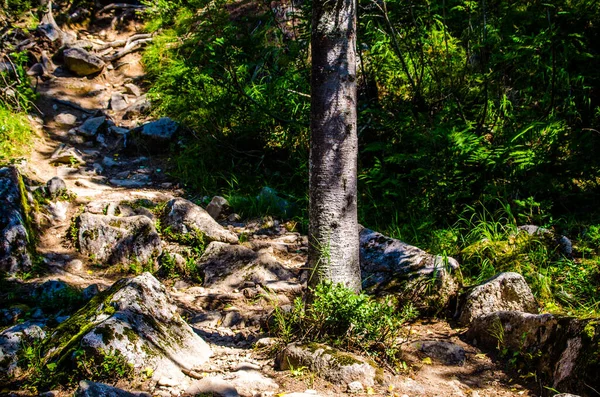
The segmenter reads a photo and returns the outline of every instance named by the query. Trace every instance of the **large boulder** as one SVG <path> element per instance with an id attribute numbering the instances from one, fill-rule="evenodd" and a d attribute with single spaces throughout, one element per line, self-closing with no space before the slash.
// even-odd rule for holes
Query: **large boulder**
<path id="1" fill-rule="evenodd" d="M 233 245 L 217 242 L 211 242 L 197 264 L 203 278 L 205 287 L 217 287 L 229 289 L 241 289 L 248 281 L 273 291 L 294 294 L 302 291 L 301 284 L 296 281 L 294 273 L 279 263 L 266 249 L 256 252 L 242 245 Z"/>
<path id="2" fill-rule="evenodd" d="M 453 273 L 459 268 L 458 262 L 453 258 L 432 255 L 418 248 L 368 229 L 363 228 L 360 233 L 360 264 L 363 283 L 363 288 L 372 293 L 381 294 L 397 294 L 401 300 L 411 301 L 418 308 L 425 311 L 438 311 L 447 307 L 449 300 L 457 294 L 459 286 Z"/>
<path id="3" fill-rule="evenodd" d="M 30 243 L 33 239 L 31 225 L 29 219 L 29 205 L 25 193 L 23 182 L 19 173 L 15 167 L 0 168 L 0 270 L 11 274 L 21 271 L 27 271 L 32 267 L 31 250 Z"/>
<path id="4" fill-rule="evenodd" d="M 315 343 L 304 344 L 294 343 L 287 346 L 283 351 L 278 354 L 275 364 L 276 369 L 281 370 L 304 367 L 335 384 L 342 385 L 347 385 L 353 382 L 359 382 L 365 386 L 373 386 L 379 379 L 382 375 L 380 370 L 373 364 L 366 361 L 362 358 L 353 354 L 340 351 L 326 345 Z"/>
<path id="5" fill-rule="evenodd" d="M 86 357 L 102 357 L 109 353 L 120 356 L 137 371 L 143 371 L 155 380 L 168 379 L 176 384 L 188 382 L 183 372 L 190 371 L 206 362 L 211 355 L 211 350 L 205 341 L 181 318 L 173 301 L 162 284 L 148 272 L 136 277 L 121 279 L 107 290 L 96 295 L 90 302 L 57 328 L 44 344 L 47 362 L 55 362 L 61 365 L 77 358 L 72 354 L 77 350 L 82 350 Z"/>
<path id="6" fill-rule="evenodd" d="M 88 52 L 82 48 L 76 47 L 66 49 L 63 53 L 64 61 L 65 65 L 70 71 L 79 76 L 85 76 L 96 73 L 101 71 L 105 65 L 104 61 L 95 55 Z"/>
<path id="7" fill-rule="evenodd" d="M 481 347 L 507 349 L 509 354 L 522 360 L 529 368 L 534 369 L 544 382 L 561 391 L 577 393 L 585 396 L 591 394 L 585 385 L 598 385 L 600 381 L 600 322 L 596 319 L 579 319 L 548 314 L 533 314 L 514 311 L 499 311 L 474 318 L 466 334 L 466 338 Z"/>
<path id="8" fill-rule="evenodd" d="M 238 238 L 234 233 L 224 228 L 220 225 L 202 208 L 187 200 L 180 198 L 175 198 L 167 203 L 165 211 L 165 226 L 170 227 L 172 232 L 180 234 L 188 234 L 201 232 L 209 241 L 217 241 L 229 243 L 238 243 Z"/>
<path id="9" fill-rule="evenodd" d="M 152 221 L 144 215 L 122 217 L 82 213 L 79 219 L 79 229 L 78 236 L 79 246 L 82 254 L 92 257 L 96 261 L 105 262 L 112 265 L 117 264 L 128 264 L 132 263 L 145 264 L 157 258 L 162 252 L 161 240 Z"/>
<path id="10" fill-rule="evenodd" d="M 6 376 L 14 376 L 18 375 L 20 370 L 19 365 L 19 353 L 24 347 L 31 346 L 38 341 L 46 337 L 46 335 L 42 328 L 45 325 L 42 323 L 28 321 L 9 328 L 0 333 L 0 381 Z"/>
<path id="11" fill-rule="evenodd" d="M 468 325 L 474 318 L 497 311 L 518 311 L 530 313 L 537 313 L 539 308 L 537 303 L 526 281 L 520 274 L 512 272 L 507 272 L 499 274 L 477 286 L 466 296 L 465 301 L 460 314 L 459 320 L 461 324 Z"/>

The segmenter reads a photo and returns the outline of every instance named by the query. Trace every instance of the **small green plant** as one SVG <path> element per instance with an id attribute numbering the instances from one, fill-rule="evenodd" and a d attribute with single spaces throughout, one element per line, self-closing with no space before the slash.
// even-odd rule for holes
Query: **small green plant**
<path id="1" fill-rule="evenodd" d="M 160 265 L 161 263 L 160 272 L 161 276 L 167 278 L 171 279 L 179 277 L 177 273 L 177 265 L 175 257 L 168 253 L 164 253 L 160 258 Z"/>
<path id="2" fill-rule="evenodd" d="M 395 362 L 400 349 L 400 341 L 405 323 L 415 318 L 417 312 L 409 305 L 399 309 L 397 301 L 392 297 L 383 298 L 379 301 L 363 293 L 357 294 L 342 285 L 334 285 L 329 282 L 322 282 L 311 291 L 312 301 L 310 305 L 297 298 L 291 311 L 285 312 L 277 307 L 274 312 L 274 324 L 273 333 L 285 341 L 318 342 L 328 343 L 341 348 L 358 351 L 368 351 L 383 360 Z"/>
<path id="3" fill-rule="evenodd" d="M 78 372 L 83 376 L 94 381 L 101 381 L 112 380 L 116 378 L 121 379 L 128 379 L 132 377 L 134 373 L 134 368 L 122 355 L 119 351 L 114 350 L 106 351 L 100 350 L 100 356 L 88 356 L 85 350 L 79 349 L 73 353 Z"/>

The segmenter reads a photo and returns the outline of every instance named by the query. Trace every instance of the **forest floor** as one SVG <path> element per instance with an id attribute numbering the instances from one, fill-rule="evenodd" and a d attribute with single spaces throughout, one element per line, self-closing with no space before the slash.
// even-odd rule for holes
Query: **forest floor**
<path id="1" fill-rule="evenodd" d="M 147 120 L 142 118 L 125 120 L 122 112 L 107 110 L 112 93 L 125 91 L 124 84 L 133 83 L 144 89 L 145 81 L 140 52 L 134 52 L 114 62 L 114 66 L 93 77 L 76 77 L 58 67 L 47 81 L 40 82 L 37 89 L 40 96 L 37 105 L 44 117 L 33 121 L 38 136 L 27 159 L 25 170 L 27 178 L 42 183 L 58 175 L 77 198 L 70 204 L 64 221 L 54 223 L 43 231 L 37 247 L 49 269 L 46 275 L 25 281 L 32 284 L 40 284 L 47 280 L 62 280 L 81 289 L 96 283 L 102 290 L 124 275 L 99 268 L 88 258 L 79 253 L 69 236 L 71 221 L 82 207 L 94 201 L 119 202 L 145 199 L 160 202 L 188 193 L 165 174 L 169 158 L 125 151 L 122 144 L 114 145 L 78 140 L 78 136 L 67 131 L 71 129 L 56 121 L 56 116 L 61 113 L 73 114 L 80 121 L 95 115 L 105 114 L 119 127 L 132 128 Z M 408 366 L 404 372 L 386 375 L 384 384 L 365 390 L 364 394 L 387 396 L 534 396 L 540 394 L 540 386 L 523 379 L 504 362 L 461 340 L 462 330 L 443 319 L 422 319 L 408 326 L 405 359 Z M 215 289 L 180 280 L 162 280 L 192 328 L 211 345 L 213 356 L 201 371 L 227 381 L 234 370 L 247 363 L 259 368 L 266 379 L 271 379 L 278 387 L 268 386 L 262 395 L 279 395 L 311 389 L 324 396 L 346 395 L 346 385 L 334 385 L 306 371 L 274 371 L 274 357 L 267 350 L 254 347 L 254 342 L 266 336 L 256 322 L 229 324 L 228 313 L 236 312 L 245 318 L 272 310 L 272 303 L 248 298 L 239 291 Z M 249 242 L 258 242 L 265 247 L 281 245 L 283 235 L 297 236 L 294 251 L 271 249 L 271 253 L 281 264 L 297 272 L 306 262 L 306 245 L 300 236 L 284 232 L 265 234 L 260 227 L 261 220 L 242 220 L 243 225 L 229 225 L 238 233 L 246 232 Z M 131 21 L 114 30 L 101 19 L 85 29 L 79 26 L 78 37 L 93 41 L 109 41 L 128 38 L 142 28 L 139 22 Z M 425 340 L 450 342 L 466 352 L 465 361 L 458 365 L 448 365 L 437 359 L 429 360 L 413 347 Z M 116 384 L 126 390 L 143 388 L 155 395 L 168 395 L 173 390 L 162 386 L 122 381 Z M 81 164 L 58 164 L 53 161 L 53 154 L 73 148 L 81 157 Z M 122 181 L 143 181 L 143 186 L 132 187 Z M 74 390 L 58 390 L 57 395 L 69 395 Z M 299 280 L 297 287 L 301 290 L 306 287 Z M 128 97 L 132 102 L 137 99 L 133 94 Z M 73 266 L 78 259 L 83 265 Z M 283 294 L 280 303 L 286 299 Z"/>

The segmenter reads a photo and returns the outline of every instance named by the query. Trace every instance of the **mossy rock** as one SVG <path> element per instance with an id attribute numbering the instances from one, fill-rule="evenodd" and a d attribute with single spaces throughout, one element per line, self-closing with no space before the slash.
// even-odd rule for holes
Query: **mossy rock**
<path id="1" fill-rule="evenodd" d="M 365 291 L 377 295 L 396 295 L 400 301 L 410 302 L 423 313 L 437 313 L 447 308 L 451 300 L 458 294 L 459 285 L 455 275 L 460 266 L 454 258 L 432 255 L 418 248 L 368 229 L 363 228 L 360 233 L 360 260 L 361 274 Z"/>
<path id="2" fill-rule="evenodd" d="M 361 382 L 364 386 L 372 386 L 377 382 L 382 380 L 383 371 L 373 363 L 353 354 L 341 351 L 327 345 L 316 343 L 308 343 L 306 344 L 294 343 L 287 346 L 278 356 L 276 360 L 276 368 L 279 370 L 288 370 L 296 368 L 304 367 L 333 383 L 338 384 L 348 384 L 357 381 Z"/>
<path id="3" fill-rule="evenodd" d="M 211 354 L 209 347 L 178 314 L 163 285 L 148 272 L 136 277 L 121 279 L 105 291 L 100 293 L 69 319 L 58 327 L 44 343 L 45 362 L 54 363 L 61 368 L 75 367 L 78 356 L 84 355 L 89 358 L 101 357 L 107 353 L 117 354 L 137 371 L 151 368 L 154 377 L 184 378 L 181 369 L 191 369 L 205 362 Z"/>
<path id="4" fill-rule="evenodd" d="M 598 385 L 600 381 L 600 319 L 584 319 L 548 314 L 532 314 L 514 311 L 500 311 L 474 318 L 466 334 L 467 339 L 474 341 L 480 346 L 493 349 L 499 346 L 514 355 L 527 370 L 534 372 L 541 378 L 543 382 L 558 390 L 584 395 L 589 395 L 589 390 L 585 385 Z"/>
<path id="5" fill-rule="evenodd" d="M 11 274 L 30 271 L 33 266 L 33 259 L 35 255 L 35 233 L 31 216 L 32 209 L 29 204 L 23 179 L 19 172 L 14 166 L 0 168 L 0 271 Z"/>

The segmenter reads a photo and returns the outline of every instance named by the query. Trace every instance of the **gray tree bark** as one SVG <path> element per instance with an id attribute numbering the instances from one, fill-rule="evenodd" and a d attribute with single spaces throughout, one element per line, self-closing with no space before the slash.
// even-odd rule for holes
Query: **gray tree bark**
<path id="1" fill-rule="evenodd" d="M 314 0 L 313 5 L 311 49 L 312 60 L 311 97 L 311 145 L 310 150 L 309 209 L 310 227 L 309 265 L 312 271 L 309 282 L 312 286 L 323 280 L 330 280 L 344 285 L 358 292 L 361 288 L 359 260 L 359 244 L 357 214 L 357 156 L 358 150 L 356 97 L 356 0 Z"/>

